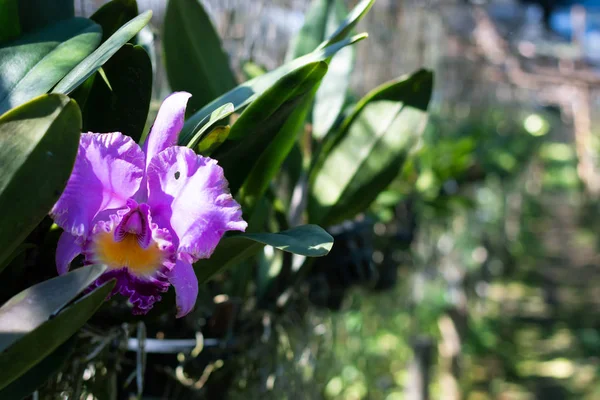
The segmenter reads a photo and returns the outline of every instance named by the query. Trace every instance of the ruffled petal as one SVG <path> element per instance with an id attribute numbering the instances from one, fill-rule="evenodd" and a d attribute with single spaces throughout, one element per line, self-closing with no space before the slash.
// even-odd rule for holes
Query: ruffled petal
<path id="1" fill-rule="evenodd" d="M 120 208 L 126 205 L 127 199 L 134 195 L 140 186 L 144 173 L 144 155 L 138 145 L 129 137 L 117 132 L 105 134 L 99 134 L 87 133 L 82 135 L 77 156 L 72 173 L 62 194 L 50 213 L 55 222 L 67 232 L 77 236 L 87 236 L 90 231 L 94 217 L 103 210 Z"/>
<path id="2" fill-rule="evenodd" d="M 68 232 L 63 232 L 60 237 L 57 245 L 56 256 L 56 262 L 58 274 L 62 275 L 68 272 L 70 264 L 78 255 L 82 253 L 82 247 L 77 237 Z"/>
<path id="3" fill-rule="evenodd" d="M 193 267 L 188 258 L 183 255 L 177 261 L 173 269 L 167 273 L 167 277 L 174 288 L 176 293 L 177 315 L 177 319 L 186 315 L 194 308 L 198 294 L 198 282 Z"/>
<path id="4" fill-rule="evenodd" d="M 175 92 L 164 100 L 159 110 L 155 121 L 145 143 L 143 148 L 146 155 L 146 168 L 154 156 L 167 148 L 177 144 L 178 135 L 184 125 L 185 112 L 188 100 L 192 94 L 185 92 Z"/>
<path id="5" fill-rule="evenodd" d="M 235 230 L 244 231 L 248 224 L 242 219 L 241 208 L 228 191 L 228 184 L 220 167 L 215 160 L 195 154 L 193 150 L 181 147 L 171 147 L 158 154 L 151 162 L 147 171 L 149 194 L 148 202 L 150 206 L 153 219 L 160 227 L 170 227 L 179 239 L 178 251 L 192 255 L 196 259 L 209 257 L 226 231 Z"/>
<path id="6" fill-rule="evenodd" d="M 124 269 L 110 270 L 105 273 L 96 280 L 92 287 L 97 287 L 112 279 L 116 280 L 115 286 L 109 297 L 118 293 L 128 298 L 133 307 L 132 313 L 136 315 L 142 315 L 147 313 L 153 306 L 157 302 L 161 300 L 161 295 L 167 291 L 170 284 L 164 275 L 159 275 L 150 279 L 142 279 L 129 273 L 127 269 L 123 268 Z"/>

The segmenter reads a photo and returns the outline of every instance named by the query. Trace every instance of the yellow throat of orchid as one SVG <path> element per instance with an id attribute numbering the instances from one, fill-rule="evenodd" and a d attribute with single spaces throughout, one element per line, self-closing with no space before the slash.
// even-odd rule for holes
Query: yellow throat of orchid
<path id="1" fill-rule="evenodd" d="M 135 234 L 127 234 L 123 240 L 119 241 L 115 241 L 113 232 L 100 232 L 94 240 L 94 248 L 95 258 L 98 263 L 106 264 L 110 269 L 120 269 L 126 266 L 131 273 L 140 276 L 147 276 L 152 274 L 162 265 L 163 257 L 161 252 L 157 245 L 154 241 L 146 248 L 141 247 Z"/>

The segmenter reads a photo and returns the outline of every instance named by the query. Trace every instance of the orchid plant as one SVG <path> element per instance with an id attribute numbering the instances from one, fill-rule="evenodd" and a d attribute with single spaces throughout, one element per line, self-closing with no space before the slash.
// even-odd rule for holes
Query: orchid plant
<path id="1" fill-rule="evenodd" d="M 147 50 L 154 50 L 146 35 L 138 35 L 150 20 L 151 11 L 139 14 L 134 0 L 111 0 L 88 18 L 74 17 L 73 1 L 10 0 L 0 3 L 0 139 L 0 207 L 7 211 L 0 216 L 0 271 L 6 276 L 29 276 L 0 285 L 0 399 L 27 395 L 37 387 L 21 383 L 36 376 L 38 386 L 51 375 L 40 366 L 63 364 L 56 359 L 90 321 L 105 325 L 96 313 L 100 308 L 110 314 L 116 309 L 111 297 L 129 310 L 127 317 L 116 313 L 106 330 L 118 323 L 144 320 L 151 310 L 169 320 L 180 317 L 186 332 L 198 332 L 199 316 L 193 311 L 206 282 L 216 277 L 233 280 L 242 288 L 255 287 L 256 303 L 267 309 L 279 307 L 284 294 L 294 292 L 311 266 L 310 257 L 326 256 L 334 242 L 324 228 L 363 213 L 387 185 L 395 178 L 422 131 L 432 88 L 432 73 L 423 70 L 382 85 L 353 105 L 348 98 L 348 83 L 354 57 L 352 46 L 368 36 L 350 34 L 375 1 L 363 0 L 346 15 L 342 0 L 313 0 L 307 21 L 291 48 L 289 63 L 238 85 L 218 36 L 202 4 L 194 0 L 169 0 L 164 23 L 164 55 L 171 93 L 162 103 L 151 128 L 145 127 L 151 103 L 152 75 L 157 66 Z M 264 247 L 289 253 L 275 275 Z M 156 304 L 173 291 L 176 299 L 162 307 Z M 139 396 L 143 389 L 142 378 L 137 380 Z M 243 264 L 245 271 L 229 269 Z"/>

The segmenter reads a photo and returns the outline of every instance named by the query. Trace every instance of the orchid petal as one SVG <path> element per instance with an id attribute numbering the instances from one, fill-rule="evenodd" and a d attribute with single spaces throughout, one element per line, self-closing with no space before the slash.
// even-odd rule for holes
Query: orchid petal
<path id="1" fill-rule="evenodd" d="M 193 267 L 190 262 L 180 258 L 178 259 L 173 268 L 167 275 L 169 281 L 174 288 L 176 293 L 177 315 L 177 319 L 186 315 L 194 308 L 198 294 L 198 282 Z M 183 258 L 189 258 L 182 254 Z"/>
<path id="2" fill-rule="evenodd" d="M 210 257 L 226 230 L 245 230 L 247 223 L 243 221 L 241 208 L 228 191 L 228 184 L 222 169 L 215 160 L 195 154 L 193 150 L 181 147 L 170 147 L 154 157 L 147 170 L 149 194 L 148 203 L 152 211 L 153 220 L 160 226 L 170 227 L 179 239 L 178 251 L 192 255 L 196 259 Z"/>
<path id="3" fill-rule="evenodd" d="M 138 145 L 129 137 L 117 132 L 105 134 L 99 134 L 87 133 L 82 135 L 77 156 L 72 173 L 62 194 L 50 213 L 55 222 L 67 232 L 77 236 L 86 236 L 90 231 L 94 217 L 101 211 L 123 207 L 131 196 L 137 192 L 144 174 L 144 155 Z"/>
<path id="4" fill-rule="evenodd" d="M 161 300 L 162 296 L 169 288 L 169 284 L 164 276 L 148 279 L 141 279 L 132 274 L 125 268 L 121 269 L 113 269 L 109 270 L 102 275 L 94 282 L 93 286 L 98 287 L 108 281 L 115 279 L 115 286 L 110 296 L 118 293 L 128 298 L 133 307 L 131 312 L 136 315 L 142 315 L 147 313 L 153 306 L 157 302 Z"/>
<path id="5" fill-rule="evenodd" d="M 154 156 L 169 147 L 174 146 L 177 142 L 178 136 L 183 126 L 184 122 L 186 106 L 191 94 L 186 92 L 175 92 L 164 100 L 159 110 L 153 126 L 144 144 L 143 148 L 146 155 L 146 168 Z"/>
<path id="6" fill-rule="evenodd" d="M 68 272 L 70 264 L 82 251 L 82 246 L 78 242 L 78 237 L 68 232 L 63 232 L 60 237 L 57 245 L 56 256 L 56 262 L 58 274 L 62 275 Z"/>

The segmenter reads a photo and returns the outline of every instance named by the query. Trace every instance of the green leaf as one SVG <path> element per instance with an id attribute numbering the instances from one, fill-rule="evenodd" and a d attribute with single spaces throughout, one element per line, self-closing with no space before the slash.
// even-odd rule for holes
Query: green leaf
<path id="1" fill-rule="evenodd" d="M 101 25 L 103 34 L 102 39 L 103 43 L 111 36 L 123 25 L 134 18 L 138 15 L 138 8 L 136 0 L 112 0 L 101 7 L 89 18 Z"/>
<path id="2" fill-rule="evenodd" d="M 303 170 L 304 156 L 300 147 L 302 142 L 300 139 L 292 148 L 283 164 L 279 175 L 277 178 L 273 188 L 278 200 L 282 202 L 282 206 L 287 212 L 291 222 L 293 213 L 292 206 L 292 198 L 301 177 L 301 176 L 305 174 Z"/>
<path id="3" fill-rule="evenodd" d="M 267 72 L 263 66 L 252 61 L 246 61 L 242 64 L 241 68 L 246 79 L 244 80 L 247 80 L 255 78 L 264 74 Z"/>
<path id="4" fill-rule="evenodd" d="M 349 85 L 355 57 L 355 51 L 354 47 L 346 47 L 334 56 L 329 63 L 329 72 L 325 77 L 316 94 L 312 114 L 312 134 L 315 139 L 323 139 L 328 132 L 332 129 L 342 111 L 344 106 Z M 330 35 L 343 21 L 347 11 L 342 0 L 333 0 L 333 4 L 329 8 L 326 18 L 325 35 Z"/>
<path id="5" fill-rule="evenodd" d="M 354 61 L 354 48 L 349 47 L 342 50 L 332 58 L 329 64 L 329 72 L 325 77 L 316 94 L 311 118 L 313 127 L 312 134 L 315 139 L 323 139 L 332 128 L 338 119 L 343 109 L 345 103 Z"/>
<path id="6" fill-rule="evenodd" d="M 228 125 L 216 127 L 208 134 L 200 142 L 197 147 L 197 152 L 205 156 L 210 156 L 210 154 L 226 141 L 229 135 L 230 130 L 231 126 Z"/>
<path id="7" fill-rule="evenodd" d="M 19 6 L 19 14 L 21 30 L 24 33 L 37 30 L 51 24 L 74 17 L 74 0 L 18 0 Z"/>
<path id="8" fill-rule="evenodd" d="M 53 90 L 54 93 L 61 93 L 68 94 L 80 85 L 91 75 L 95 72 L 126 43 L 140 31 L 150 20 L 152 15 L 152 11 L 146 11 L 130 21 L 119 29 L 97 49 L 87 57 L 64 77 Z"/>
<path id="9" fill-rule="evenodd" d="M 19 256 L 28 250 L 35 249 L 37 246 L 31 243 L 20 243 L 14 251 L 1 261 L 0 262 L 0 271 L 1 271 Z"/>
<path id="10" fill-rule="evenodd" d="M 329 72 L 325 77 L 316 95 L 312 116 L 312 135 L 317 139 L 322 139 L 333 126 L 341 112 L 345 101 L 354 59 L 354 47 L 346 47 L 336 54 L 330 62 Z M 313 51 L 333 33 L 344 20 L 347 11 L 342 0 L 313 0 L 305 18 L 305 23 L 291 45 L 289 57 L 294 58 L 307 54 Z"/>
<path id="11" fill-rule="evenodd" d="M 0 43 L 9 40 L 13 39 L 19 36 L 21 31 L 18 9 L 18 0 L 0 0 Z"/>
<path id="12" fill-rule="evenodd" d="M 282 124 L 275 125 L 272 129 L 277 131 L 274 137 L 258 158 L 254 166 L 247 177 L 241 189 L 242 197 L 242 208 L 251 222 L 257 202 L 261 199 L 268 188 L 271 182 L 281 170 L 281 168 L 288 155 L 292 150 L 297 141 L 298 133 L 302 131 L 310 106 L 319 83 L 319 81 L 315 81 L 312 89 L 303 95 L 303 100 L 293 109 L 285 109 L 289 112 L 289 116 L 285 119 L 282 118 Z M 320 62 L 319 67 L 320 71 L 315 71 L 322 78 L 327 69 L 326 62 Z M 253 105 L 259 102 L 259 97 Z"/>
<path id="13" fill-rule="evenodd" d="M 166 69 L 170 86 L 174 91 L 185 90 L 192 94 L 188 104 L 189 112 L 194 112 L 217 97 L 230 90 L 236 86 L 236 79 L 230 67 L 228 58 L 222 47 L 220 39 L 208 15 L 199 0 L 170 0 L 168 4 L 164 24 L 164 49 Z"/>
<path id="14" fill-rule="evenodd" d="M 305 23 L 292 45 L 290 56 L 295 57 L 301 56 L 318 48 L 323 48 L 344 39 L 354 27 L 359 20 L 366 14 L 373 4 L 374 0 L 361 1 L 348 16 L 343 0 L 313 0 L 305 19 Z M 333 126 L 341 113 L 345 102 L 354 60 L 354 47 L 349 47 L 343 49 L 329 61 L 329 71 L 317 92 L 312 112 L 312 134 L 315 139 L 323 139 Z"/>
<path id="15" fill-rule="evenodd" d="M 141 137 L 149 110 L 152 92 L 152 80 L 153 76 L 150 58 L 142 47 L 126 44 L 110 59 L 106 63 L 102 68 L 109 83 L 110 87 L 101 79 L 95 79 L 92 90 L 87 100 L 83 121 L 83 131 L 102 132 L 110 132 L 119 131 L 131 137 L 137 142 Z"/>
<path id="16" fill-rule="evenodd" d="M 272 246 L 277 249 L 291 253 L 311 257 L 318 257 L 327 255 L 333 246 L 333 238 L 323 229 L 316 225 L 308 224 L 310 225 L 302 225 L 288 230 L 275 233 L 244 233 L 232 236 L 236 238 L 244 238 Z"/>
<path id="17" fill-rule="evenodd" d="M 342 22 L 338 28 L 330 35 L 328 39 L 321 44 L 318 48 L 324 48 L 345 39 L 355 27 L 358 22 L 362 19 L 374 4 L 376 0 L 363 0 L 359 3 L 358 3 Z"/>
<path id="18" fill-rule="evenodd" d="M 361 100 L 352 114 L 344 122 L 337 135 L 324 145 L 319 162 L 312 172 L 308 209 L 310 222 L 328 225 L 338 223 L 365 210 L 377 196 L 399 173 L 405 159 L 419 137 L 425 125 L 428 104 L 431 97 L 434 76 L 429 71 L 421 70 L 412 75 L 378 87 Z"/>
<path id="19" fill-rule="evenodd" d="M 343 40 L 325 48 L 316 51 L 285 64 L 277 69 L 246 82 L 221 96 L 205 106 L 189 118 L 185 123 L 179 138 L 179 143 L 185 145 L 202 126 L 202 121 L 215 110 L 227 103 L 232 103 L 236 111 L 246 106 L 267 90 L 271 88 L 277 81 L 290 72 L 312 63 L 320 61 L 324 61 L 331 57 L 344 47 L 355 43 L 367 37 L 366 33 Z"/>
<path id="20" fill-rule="evenodd" d="M 194 269 L 200 285 L 204 283 L 217 273 L 230 267 L 251 257 L 259 251 L 265 245 L 260 243 L 243 238 L 233 237 L 225 237 L 220 242 L 210 258 L 197 261 L 194 265 Z"/>
<path id="21" fill-rule="evenodd" d="M 82 84 L 69 94 L 69 97 L 76 101 L 79 106 L 81 110 L 85 110 L 86 104 L 94 84 L 95 80 L 97 74 L 92 74 L 89 78 L 85 80 Z"/>
<path id="22" fill-rule="evenodd" d="M 57 348 L 49 355 L 18 378 L 0 391 L 0 399 L 22 399 L 31 394 L 46 382 L 50 378 L 63 369 L 63 366 L 72 353 L 74 348 L 75 340 L 71 338 Z"/>
<path id="23" fill-rule="evenodd" d="M 60 94 L 43 95 L 0 116 L 0 183 L 0 209 L 11 211 L 0 213 L 0 255 L 0 265 L 47 214 L 62 192 L 71 173 L 78 147 L 81 128 L 81 114 L 75 102 Z"/>
<path id="24" fill-rule="evenodd" d="M 97 310 L 114 287 L 114 281 L 110 281 L 92 292 L 73 304 L 26 335 L 0 354 L 0 369 L 2 373 L 0 377 L 0 389 L 4 388 L 13 381 L 21 376 L 42 360 L 73 335 Z"/>
<path id="25" fill-rule="evenodd" d="M 283 129 L 289 116 L 301 105 L 305 98 L 321 80 L 327 69 L 326 63 L 321 61 L 308 64 L 289 73 L 279 80 L 251 104 L 241 115 L 233 125 L 229 134 L 228 140 L 213 153 L 212 157 L 218 160 L 224 171 L 229 183 L 231 193 L 235 194 L 257 164 L 270 168 L 267 161 L 280 164 L 292 148 L 286 144 L 289 140 L 293 146 L 297 132 L 291 129 L 287 132 Z M 274 148 L 269 148 L 272 143 L 283 153 L 279 163 L 277 156 L 272 154 Z M 261 188 L 247 187 L 255 194 L 261 193 Z M 271 153 L 267 160 L 261 160 L 261 154 Z M 280 132 L 285 138 L 275 140 Z M 262 180 L 258 180 L 254 183 L 263 186 Z M 266 171 L 265 175 L 273 175 L 272 171 Z"/>
<path id="26" fill-rule="evenodd" d="M 86 19 L 80 18 L 74 18 L 25 36 L 0 48 L 0 114 L 48 91 L 72 69 L 91 53 L 98 46 L 101 36 L 101 28 L 96 24 Z"/>
<path id="27" fill-rule="evenodd" d="M 206 132 L 217 123 L 222 120 L 231 115 L 234 111 L 234 107 L 232 103 L 227 103 L 222 106 L 218 108 L 209 115 L 211 116 L 207 116 L 209 122 L 203 121 L 201 123 L 202 127 L 194 136 L 187 145 L 187 147 L 192 148 L 200 141 L 204 141 L 203 134 Z"/>
<path id="28" fill-rule="evenodd" d="M 217 273 L 256 254 L 264 245 L 269 245 L 283 251 L 311 257 L 325 256 L 333 247 L 333 239 L 328 233 L 318 226 L 314 225 L 305 225 L 277 233 L 244 233 L 229 237 L 223 238 L 210 258 L 200 260 L 193 265 L 200 284 L 204 283 Z"/>
<path id="29" fill-rule="evenodd" d="M 107 267 L 103 265 L 92 265 L 77 269 L 64 275 L 39 283 L 19 293 L 13 297 L 0 308 L 0 353 L 41 325 L 57 313 L 106 271 Z"/>

